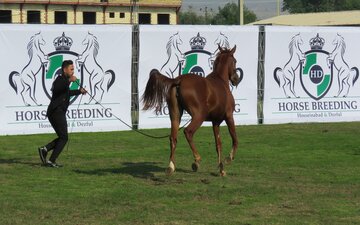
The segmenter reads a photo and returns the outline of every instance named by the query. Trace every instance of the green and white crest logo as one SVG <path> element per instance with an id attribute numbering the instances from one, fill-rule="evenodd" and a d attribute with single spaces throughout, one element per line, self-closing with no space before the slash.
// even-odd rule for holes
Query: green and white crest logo
<path id="1" fill-rule="evenodd" d="M 202 37 L 199 32 L 193 37 L 188 41 L 192 50 L 186 51 L 184 54 L 180 48 L 183 43 L 181 38 L 179 32 L 177 32 L 169 38 L 169 40 L 166 46 L 168 58 L 161 68 L 160 71 L 168 76 L 168 77 L 173 78 L 180 75 L 187 74 L 195 74 L 200 76 L 205 77 L 212 72 L 213 68 L 213 64 L 217 55 L 219 51 L 218 46 L 225 48 L 230 49 L 230 45 L 227 36 L 221 32 L 214 42 L 215 50 L 211 52 L 205 49 L 207 42 L 206 38 Z M 241 81 L 243 77 L 243 72 L 241 68 L 237 68 L 237 72 L 239 76 Z"/>
<path id="2" fill-rule="evenodd" d="M 37 101 L 37 97 L 36 85 L 40 76 L 44 93 L 50 100 L 52 83 L 57 76 L 61 74 L 61 67 L 63 60 L 73 60 L 75 69 L 81 74 L 75 74 L 78 78 L 78 82 L 81 86 L 85 85 L 89 93 L 87 103 L 91 103 L 95 98 L 97 103 L 101 102 L 104 95 L 110 88 L 113 84 L 115 80 L 115 73 L 111 70 L 104 71 L 98 62 L 97 57 L 99 49 L 99 44 L 95 35 L 88 32 L 82 43 L 86 49 L 80 54 L 69 50 L 73 44 L 72 38 L 65 36 L 64 31 L 60 37 L 57 37 L 52 41 L 56 51 L 45 54 L 42 48 L 46 43 L 40 32 L 32 36 L 27 46 L 29 61 L 24 68 L 20 72 L 14 71 L 9 74 L 9 85 L 15 90 L 16 94 L 20 95 L 25 106 L 38 105 L 43 105 Z M 79 85 L 75 82 L 70 83 L 70 89 L 74 90 L 79 89 Z M 77 96 L 72 96 L 70 103 L 72 103 L 76 100 Z"/>
<path id="3" fill-rule="evenodd" d="M 338 84 L 338 90 L 335 97 L 347 97 L 350 89 L 355 83 L 359 76 L 359 71 L 357 67 L 350 68 L 344 59 L 344 55 L 346 47 L 344 39 L 341 35 L 337 34 L 332 44 L 335 46 L 334 50 L 330 53 L 324 50 L 325 39 L 321 37 L 317 33 L 316 37 L 310 39 L 309 43 L 311 48 L 312 49 L 304 53 L 303 52 L 300 47 L 303 43 L 301 36 L 297 33 L 292 39 L 289 45 L 290 58 L 283 68 L 277 67 L 274 71 L 274 79 L 283 90 L 286 97 L 299 97 L 295 91 L 295 80 L 297 72 L 295 71 L 299 70 L 300 80 L 303 89 L 308 96 L 316 100 L 319 100 L 325 96 L 329 91 L 333 83 L 334 76 L 337 76 Z"/>
<path id="4" fill-rule="evenodd" d="M 300 68 L 300 78 L 301 84 L 306 93 L 311 97 L 316 100 L 318 100 L 325 96 L 329 90 L 331 86 L 333 78 L 333 63 L 329 63 L 328 59 L 330 54 L 322 49 L 326 41 L 317 34 L 317 36 L 309 41 L 311 49 L 305 53 L 305 65 L 301 61 Z"/>
<path id="5" fill-rule="evenodd" d="M 42 77 L 44 91 L 48 98 L 51 99 L 51 90 L 52 84 L 54 80 L 57 76 L 61 75 L 61 66 L 64 59 L 71 60 L 74 62 L 79 58 L 79 54 L 70 50 L 73 43 L 73 41 L 70 37 L 66 37 L 64 31 L 62 36 L 55 38 L 53 42 L 56 51 L 49 53 L 48 56 L 49 63 L 47 69 Z M 78 68 L 78 66 L 75 62 L 74 67 L 75 71 L 80 71 L 80 79 L 77 75 L 78 82 L 82 87 L 84 78 L 82 67 Z M 72 82 L 70 88 L 72 90 L 76 90 L 80 87 L 76 82 Z M 78 96 L 73 96 L 70 101 L 70 103 L 74 102 Z"/>
<path id="6" fill-rule="evenodd" d="M 187 52 L 184 53 L 185 61 L 183 62 L 183 66 L 184 67 L 180 68 L 180 74 L 186 74 L 190 73 L 192 74 L 196 74 L 202 77 L 204 77 L 211 72 L 212 66 L 210 60 L 212 54 L 208 51 L 204 50 L 204 48 L 206 44 L 206 40 L 205 38 L 200 36 L 199 32 L 195 37 L 191 38 L 190 42 L 191 50 Z"/>

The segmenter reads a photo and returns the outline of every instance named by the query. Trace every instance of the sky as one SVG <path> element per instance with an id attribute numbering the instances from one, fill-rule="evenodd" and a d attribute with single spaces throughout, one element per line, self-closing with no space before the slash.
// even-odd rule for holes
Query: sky
<path id="1" fill-rule="evenodd" d="M 277 15 L 277 0 L 244 0 L 244 2 L 245 6 L 251 10 L 257 15 L 258 19 L 263 19 L 273 17 Z M 195 9 L 200 12 L 204 12 L 206 7 L 208 11 L 212 11 L 217 12 L 218 8 L 223 6 L 228 3 L 234 3 L 238 4 L 238 0 L 182 0 L 182 6 L 181 10 L 186 11 L 190 8 L 188 7 L 191 6 Z M 279 1 L 282 3 L 282 0 Z"/>

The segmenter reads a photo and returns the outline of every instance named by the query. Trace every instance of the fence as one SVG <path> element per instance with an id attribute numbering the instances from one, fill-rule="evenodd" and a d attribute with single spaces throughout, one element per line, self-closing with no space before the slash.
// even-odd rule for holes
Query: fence
<path id="1" fill-rule="evenodd" d="M 94 99 L 87 96 L 73 98 L 67 114 L 69 129 L 74 132 L 125 130 L 130 128 L 115 119 L 114 115 L 120 118 L 134 128 L 157 128 L 170 126 L 167 107 L 157 114 L 142 111 L 140 99 L 146 84 L 150 70 L 156 68 L 168 77 L 175 77 L 187 73 L 194 73 L 205 77 L 212 69 L 212 64 L 217 53 L 217 46 L 231 48 L 236 45 L 237 72 L 242 79 L 238 87 L 232 89 L 236 104 L 234 118 L 237 125 L 250 124 L 265 124 L 299 122 L 324 122 L 359 121 L 359 73 L 360 61 L 358 60 L 360 29 L 345 27 L 297 27 L 213 26 L 105 25 L 0 25 L 0 43 L 1 93 L 3 97 L 0 103 L 0 134 L 27 134 L 53 132 L 46 116 L 46 110 L 51 94 L 51 85 L 53 80 L 59 73 L 62 60 L 71 58 L 75 63 L 75 70 L 80 83 L 89 90 Z M 186 121 L 191 118 L 185 114 L 182 119 Z"/>

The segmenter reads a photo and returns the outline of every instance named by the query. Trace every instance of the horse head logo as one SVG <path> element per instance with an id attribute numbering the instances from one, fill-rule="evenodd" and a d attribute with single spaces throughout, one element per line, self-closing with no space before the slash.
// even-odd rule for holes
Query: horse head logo
<path id="1" fill-rule="evenodd" d="M 344 58 L 344 54 L 346 49 L 346 45 L 344 39 L 341 35 L 337 34 L 334 39 L 332 43 L 335 47 L 333 51 L 329 54 L 328 59 L 328 63 L 329 67 L 332 63 L 333 64 L 335 69 L 339 72 L 337 73 L 339 89 L 336 96 L 337 97 L 342 96 L 346 98 L 348 94 L 351 86 L 353 86 L 357 80 L 359 76 L 359 71 L 357 67 L 352 67 L 351 69 L 345 61 Z"/>
<path id="2" fill-rule="evenodd" d="M 230 46 L 227 35 L 226 37 L 221 31 L 220 34 L 216 39 L 214 42 L 214 43 L 216 46 L 220 46 L 222 48 L 230 49 Z M 213 53 L 211 55 L 208 61 L 209 65 L 210 68 L 213 69 L 213 65 L 216 57 L 219 52 L 219 48 L 217 47 Z"/>
<path id="3" fill-rule="evenodd" d="M 166 62 L 165 62 L 160 71 L 164 71 L 164 73 L 171 78 L 175 78 L 174 74 L 180 65 L 183 65 L 184 59 L 185 61 L 184 55 L 179 48 L 179 44 L 180 45 L 184 44 L 180 37 L 179 32 L 177 32 L 169 38 L 169 40 L 166 46 L 168 58 Z"/>
<path id="4" fill-rule="evenodd" d="M 292 93 L 293 96 L 298 98 L 298 97 L 295 91 L 295 72 L 299 67 L 299 65 L 304 63 L 305 59 L 305 56 L 303 52 L 300 47 L 303 43 L 303 41 L 300 35 L 300 33 L 298 33 L 298 34 L 294 36 L 289 44 L 289 48 L 290 58 L 284 66 L 283 68 L 277 67 L 274 71 L 274 78 L 280 87 L 282 87 L 286 97 L 290 98 Z"/>
<path id="5" fill-rule="evenodd" d="M 89 99 L 87 103 L 89 105 L 93 99 L 97 103 L 101 103 L 105 90 L 108 91 L 113 84 L 115 80 L 115 74 L 113 70 L 108 70 L 104 72 L 104 71 L 98 62 L 97 57 L 99 49 L 99 44 L 96 36 L 95 36 L 89 32 L 81 43 L 86 47 L 82 54 L 78 56 L 78 59 L 74 60 L 78 67 L 76 68 L 81 68 L 87 73 L 89 77 L 88 81 L 89 85 L 88 90 L 89 88 Z"/>
<path id="6" fill-rule="evenodd" d="M 14 89 L 16 93 L 21 95 L 23 101 L 25 106 L 30 106 L 34 104 L 37 105 L 42 105 L 37 102 L 35 94 L 36 88 L 36 81 L 37 81 L 36 77 L 42 69 L 43 73 L 48 63 L 48 56 L 42 51 L 41 46 L 44 46 L 46 43 L 41 34 L 41 32 L 37 32 L 34 36 L 31 37 L 27 47 L 29 57 L 29 61 L 23 69 L 19 72 L 15 71 L 11 72 L 9 76 L 9 80 L 10 86 Z"/>

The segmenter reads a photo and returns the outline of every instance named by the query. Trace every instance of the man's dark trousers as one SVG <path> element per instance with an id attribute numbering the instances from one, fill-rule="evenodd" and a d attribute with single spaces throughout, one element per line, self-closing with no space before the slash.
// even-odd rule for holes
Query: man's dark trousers
<path id="1" fill-rule="evenodd" d="M 58 107 L 50 114 L 48 118 L 50 123 L 58 136 L 59 137 L 53 140 L 53 141 L 46 145 L 46 147 L 48 151 L 53 149 L 52 156 L 48 159 L 52 162 L 56 162 L 56 160 L 66 144 L 68 140 L 68 133 L 66 117 L 66 112 L 60 107 Z"/>

